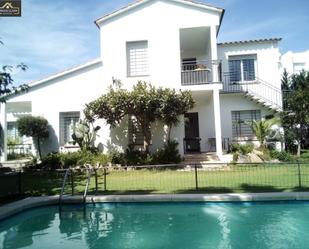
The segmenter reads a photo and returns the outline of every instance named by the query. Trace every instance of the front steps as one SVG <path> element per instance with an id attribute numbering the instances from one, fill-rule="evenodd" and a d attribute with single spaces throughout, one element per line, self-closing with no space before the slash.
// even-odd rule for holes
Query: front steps
<path id="1" fill-rule="evenodd" d="M 227 163 L 222 162 L 218 157 L 215 152 L 209 152 L 207 153 L 203 152 L 201 153 L 197 153 L 185 154 L 184 156 L 184 160 L 183 164 L 189 167 L 194 167 L 196 164 L 198 168 L 212 169 L 216 169 L 224 167 L 228 166 L 227 165 Z"/>

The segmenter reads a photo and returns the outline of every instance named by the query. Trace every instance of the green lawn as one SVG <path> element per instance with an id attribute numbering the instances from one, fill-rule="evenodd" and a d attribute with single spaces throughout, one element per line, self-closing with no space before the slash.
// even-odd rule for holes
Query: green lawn
<path id="1" fill-rule="evenodd" d="M 103 176 L 102 170 L 98 174 L 98 187 L 99 193 L 104 194 L 154 193 L 188 193 L 192 192 L 209 193 L 253 192 L 278 191 L 309 190 L 309 163 L 307 164 L 302 164 L 300 169 L 301 177 L 301 189 L 299 185 L 298 169 L 296 164 L 282 164 L 244 165 L 230 166 L 223 170 L 219 170 L 205 171 L 198 168 L 197 177 L 198 190 L 196 190 L 196 180 L 194 170 L 188 171 L 184 171 L 168 169 L 146 169 L 124 170 L 108 170 L 106 177 L 106 187 L 107 191 L 104 191 Z M 21 176 L 22 188 L 22 193 L 29 195 L 48 195 L 59 194 L 63 176 L 63 173 L 51 172 L 26 172 Z M 0 176 L 0 196 L 11 195 L 18 193 L 18 176 Z M 74 187 L 75 193 L 83 193 L 86 182 L 86 177 L 85 173 L 74 173 Z M 91 182 L 89 192 L 94 194 L 95 188 L 95 179 L 93 175 Z M 70 180 L 68 181 L 65 192 L 69 194 L 71 190 Z"/>

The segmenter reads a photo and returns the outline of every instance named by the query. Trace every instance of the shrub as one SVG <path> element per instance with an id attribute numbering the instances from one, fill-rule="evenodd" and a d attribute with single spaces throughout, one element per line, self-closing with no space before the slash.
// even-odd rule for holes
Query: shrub
<path id="1" fill-rule="evenodd" d="M 163 148 L 151 155 L 143 151 L 139 151 L 135 150 L 130 146 L 124 153 L 117 151 L 113 151 L 110 156 L 111 161 L 113 164 L 130 165 L 139 165 L 162 164 L 168 164 L 177 163 L 181 162 L 181 157 L 178 150 L 178 142 L 172 141 L 165 144 Z"/>
<path id="2" fill-rule="evenodd" d="M 122 153 L 118 151 L 113 151 L 112 153 L 111 151 L 110 157 L 112 164 L 118 164 L 125 165 L 126 163 L 125 153 Z"/>
<path id="3" fill-rule="evenodd" d="M 142 151 L 134 150 L 133 149 L 129 147 L 126 151 L 125 154 L 125 164 L 128 165 L 144 165 L 149 164 L 149 156 L 146 152 Z M 150 160 L 151 162 L 151 159 Z"/>
<path id="4" fill-rule="evenodd" d="M 236 163 L 238 161 L 239 157 L 239 156 L 238 152 L 234 152 L 233 155 L 233 162 Z"/>
<path id="5" fill-rule="evenodd" d="M 252 152 L 254 148 L 255 147 L 251 144 L 244 144 L 246 145 L 241 145 L 240 148 L 240 152 L 244 155 L 246 155 Z"/>
<path id="6" fill-rule="evenodd" d="M 61 162 L 62 169 L 63 168 L 68 168 L 72 166 L 76 166 L 79 165 L 79 161 L 82 159 L 82 155 L 78 150 L 77 152 L 73 152 L 65 153 L 60 154 Z"/>
<path id="7" fill-rule="evenodd" d="M 153 163 L 156 164 L 165 164 L 180 163 L 181 161 L 181 157 L 178 150 L 178 142 L 176 141 L 170 141 L 166 143 L 163 148 L 158 151 L 159 152 L 154 153 L 153 158 Z"/>
<path id="8" fill-rule="evenodd" d="M 234 143 L 233 145 L 232 143 L 231 150 L 233 153 L 237 152 L 242 154 L 243 155 L 247 155 L 247 154 L 252 152 L 254 148 L 255 147 L 251 144 L 246 144 L 242 145 L 237 143 Z"/>
<path id="9" fill-rule="evenodd" d="M 97 153 L 99 154 L 96 154 L 93 156 L 92 163 L 95 164 L 99 163 L 101 165 L 105 165 L 110 162 L 110 157 L 108 155 L 101 153 Z"/>
<path id="10" fill-rule="evenodd" d="M 76 151 L 78 152 L 60 153 L 50 153 L 42 159 L 42 166 L 52 168 L 66 168 L 83 165 L 87 163 L 94 165 L 98 163 L 102 165 L 106 164 L 110 161 L 108 156 L 104 154 L 98 153 L 93 153 L 89 151 Z"/>
<path id="11" fill-rule="evenodd" d="M 279 159 L 277 160 L 288 162 L 286 161 L 291 161 L 293 160 L 293 156 L 289 153 L 285 151 L 280 151 L 282 152 L 277 151 L 273 150 L 275 151 L 270 151 L 270 155 L 272 158 Z"/>
<path id="12" fill-rule="evenodd" d="M 233 143 L 231 146 L 231 152 L 234 152 L 232 153 L 236 152 L 240 152 L 240 144 L 238 143 Z"/>
<path id="13" fill-rule="evenodd" d="M 60 153 L 56 152 L 51 152 L 53 153 L 50 153 L 45 156 L 41 159 L 42 163 L 42 165 L 50 168 L 59 168 L 61 165 L 61 158 Z"/>

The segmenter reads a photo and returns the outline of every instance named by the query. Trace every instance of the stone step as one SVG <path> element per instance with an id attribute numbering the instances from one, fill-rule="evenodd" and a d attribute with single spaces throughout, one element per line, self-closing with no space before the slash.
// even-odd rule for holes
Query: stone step
<path id="1" fill-rule="evenodd" d="M 184 161 L 187 162 L 192 162 L 209 161 L 214 161 L 218 160 L 218 159 L 217 155 L 213 154 L 206 153 L 202 153 L 200 154 L 188 154 L 184 155 Z"/>

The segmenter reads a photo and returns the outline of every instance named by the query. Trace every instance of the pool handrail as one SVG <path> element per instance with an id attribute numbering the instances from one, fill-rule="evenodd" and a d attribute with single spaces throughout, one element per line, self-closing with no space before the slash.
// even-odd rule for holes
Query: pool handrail
<path id="1" fill-rule="evenodd" d="M 62 184 L 61 192 L 59 198 L 59 209 L 61 212 L 62 204 L 62 200 L 64 191 L 65 185 L 67 181 L 69 173 L 71 172 L 71 168 L 68 168 L 65 172 L 64 178 Z"/>
<path id="2" fill-rule="evenodd" d="M 86 164 L 85 166 L 87 173 L 87 180 L 84 192 L 83 199 L 83 200 L 84 205 L 86 202 L 86 198 L 90 183 L 91 176 L 91 172 L 93 168 L 90 164 Z"/>

